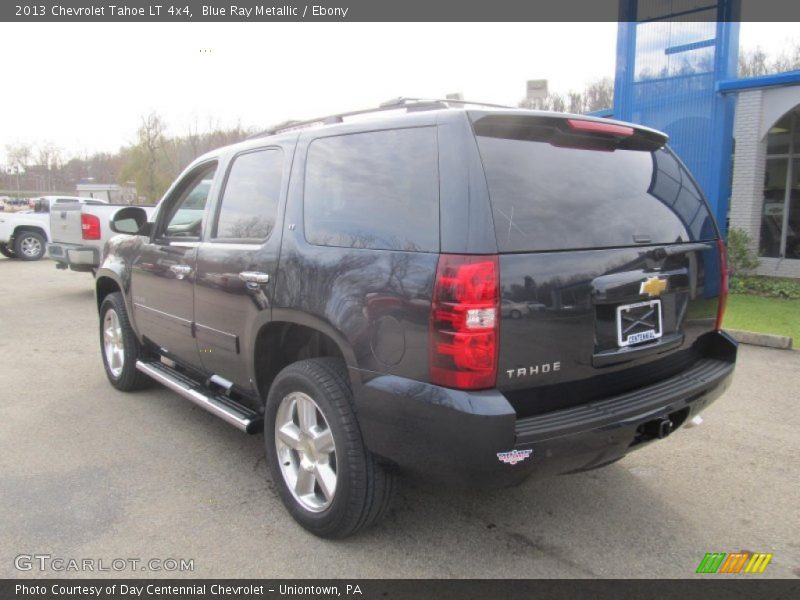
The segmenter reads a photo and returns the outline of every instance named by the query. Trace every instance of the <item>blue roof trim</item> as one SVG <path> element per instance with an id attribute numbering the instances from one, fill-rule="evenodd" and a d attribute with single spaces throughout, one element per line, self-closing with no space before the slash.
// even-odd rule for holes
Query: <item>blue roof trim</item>
<path id="1" fill-rule="evenodd" d="M 786 72 L 768 75 L 740 79 L 726 80 L 718 82 L 716 86 L 716 91 L 722 93 L 736 92 L 741 90 L 780 86 L 800 85 L 800 70 L 795 70 Z"/>
<path id="2" fill-rule="evenodd" d="M 709 39 L 666 48 L 664 48 L 664 54 L 667 55 L 676 54 L 701 48 L 715 46 L 717 40 L 713 38 Z"/>

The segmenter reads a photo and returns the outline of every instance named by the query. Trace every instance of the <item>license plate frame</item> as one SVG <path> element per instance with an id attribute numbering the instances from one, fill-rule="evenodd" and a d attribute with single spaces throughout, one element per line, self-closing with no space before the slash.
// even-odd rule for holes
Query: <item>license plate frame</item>
<path id="1" fill-rule="evenodd" d="M 655 341 L 663 336 L 663 321 L 662 304 L 660 299 L 643 301 L 630 304 L 620 305 L 616 307 L 616 317 L 617 339 L 618 345 L 622 348 L 648 341 Z M 644 307 L 655 307 L 655 312 L 657 321 L 655 328 L 651 328 L 628 335 L 623 335 L 622 316 L 624 312 L 630 312 L 631 310 Z"/>

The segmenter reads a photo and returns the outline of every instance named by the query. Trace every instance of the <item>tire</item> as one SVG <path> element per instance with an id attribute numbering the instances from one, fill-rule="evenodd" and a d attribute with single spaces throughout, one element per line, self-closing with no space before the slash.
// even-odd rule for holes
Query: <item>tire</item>
<path id="1" fill-rule="evenodd" d="M 518 309 L 514 309 L 510 311 L 510 317 L 513 319 L 518 319 L 521 317 L 521 313 Z"/>
<path id="2" fill-rule="evenodd" d="M 394 475 L 388 472 L 364 446 L 353 403 L 346 366 L 338 359 L 324 358 L 299 361 L 288 366 L 278 374 L 271 387 L 266 403 L 264 432 L 266 455 L 272 478 L 284 504 L 294 519 L 309 532 L 324 538 L 345 538 L 379 520 L 390 506 L 394 489 Z M 308 407 L 307 399 L 312 402 L 315 425 L 307 430 L 299 426 L 301 406 Z M 304 453 L 286 443 L 287 435 L 282 433 L 276 445 L 276 423 L 281 424 L 282 431 L 291 431 L 293 445 L 305 448 Z M 314 479 L 310 486 L 290 486 L 292 471 L 297 473 L 296 481 Z M 333 494 L 325 494 L 322 483 L 327 479 Z M 324 452 L 322 439 L 328 439 L 327 448 L 333 448 L 332 455 Z M 294 490 L 303 487 L 311 491 L 297 496 Z M 331 470 L 335 478 L 330 486 Z"/>
<path id="3" fill-rule="evenodd" d="M 147 387 L 153 381 L 148 377 L 134 366 L 139 358 L 147 358 L 146 353 L 136 338 L 129 321 L 123 298 L 119 291 L 106 296 L 101 304 L 100 311 L 99 328 L 101 353 L 106 374 L 111 385 L 121 391 L 133 391 Z"/>
<path id="4" fill-rule="evenodd" d="M 17 257 L 16 253 L 7 244 L 3 243 L 4 244 L 0 244 L 0 253 L 7 258 L 12 259 Z"/>
<path id="5" fill-rule="evenodd" d="M 24 261 L 36 261 L 41 259 L 44 255 L 46 251 L 46 242 L 43 236 L 36 231 L 25 230 L 15 235 L 14 244 L 14 252 L 17 258 Z"/>

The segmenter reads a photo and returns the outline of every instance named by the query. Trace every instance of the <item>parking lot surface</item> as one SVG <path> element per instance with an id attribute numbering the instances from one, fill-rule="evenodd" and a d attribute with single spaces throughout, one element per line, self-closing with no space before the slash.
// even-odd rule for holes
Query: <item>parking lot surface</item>
<path id="1" fill-rule="evenodd" d="M 247 436 L 160 386 L 133 394 L 118 393 L 107 383 L 100 358 L 93 281 L 89 274 L 56 271 L 51 261 L 32 263 L 0 259 L 0 570 L 0 577 L 60 576 L 359 577 L 692 577 L 705 552 L 773 552 L 774 557 L 763 576 L 800 577 L 800 512 L 797 505 L 800 453 L 800 352 L 741 346 L 736 378 L 730 391 L 706 412 L 703 426 L 680 430 L 664 442 L 652 444 L 604 470 L 525 483 L 514 489 L 477 493 L 440 489 L 433 483 L 402 482 L 393 512 L 379 525 L 354 538 L 339 542 L 319 540 L 298 527 L 284 510 L 265 467 L 261 436 Z M 13 559 L 23 553 L 68 558 L 194 559 L 194 572 L 45 572 L 16 570 Z"/>

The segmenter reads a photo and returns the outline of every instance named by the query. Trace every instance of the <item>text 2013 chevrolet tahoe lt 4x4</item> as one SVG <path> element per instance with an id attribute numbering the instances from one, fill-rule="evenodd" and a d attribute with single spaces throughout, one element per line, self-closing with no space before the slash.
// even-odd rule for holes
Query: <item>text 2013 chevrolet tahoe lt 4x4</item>
<path id="1" fill-rule="evenodd" d="M 633 125 L 581 116 L 493 108 L 457 109 L 440 102 L 402 102 L 364 118 L 355 113 L 278 131 L 207 154 L 191 164 L 161 200 L 152 223 L 135 207 L 120 210 L 112 223 L 119 235 L 108 243 L 96 283 L 102 355 L 109 380 L 119 390 L 133 390 L 152 378 L 248 433 L 263 430 L 268 464 L 287 509 L 304 527 L 320 536 L 343 537 L 374 521 L 387 509 L 397 471 L 425 475 L 445 484 L 510 485 L 527 477 L 586 470 L 609 464 L 649 442 L 666 437 L 712 403 L 729 384 L 736 358 L 736 343 L 721 330 L 727 285 L 724 245 L 701 191 L 658 132 Z"/>

